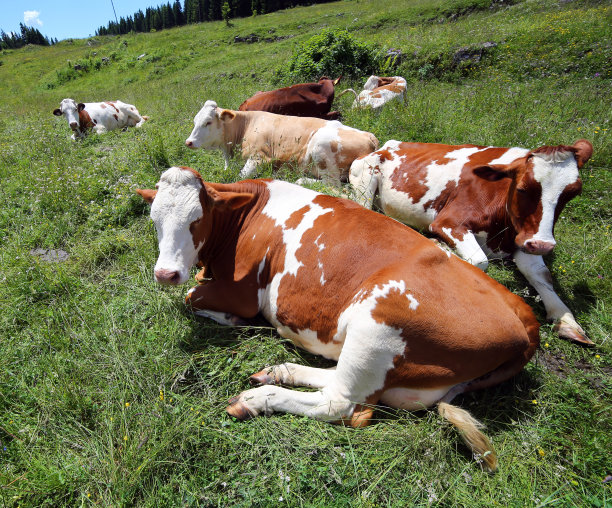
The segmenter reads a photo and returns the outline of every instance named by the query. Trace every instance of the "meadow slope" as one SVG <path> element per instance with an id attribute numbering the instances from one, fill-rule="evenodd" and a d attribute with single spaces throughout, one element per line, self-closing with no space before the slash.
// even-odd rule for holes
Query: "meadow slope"
<path id="1" fill-rule="evenodd" d="M 611 29 L 612 7 L 608 1 L 348 0 L 234 20 L 230 28 L 220 21 L 151 33 L 63 41 L 51 47 L 29 47 L 0 53 L 0 491 L 0 502 L 7 506 L 137 505 L 142 506 L 276 505 L 357 506 L 606 506 L 612 497 L 610 486 L 612 437 L 612 244 Z M 594 156 L 582 170 L 584 192 L 566 207 L 556 227 L 557 249 L 547 258 L 558 292 L 597 346 L 587 350 L 558 339 L 549 323 L 542 326 L 542 347 L 523 373 L 494 389 L 458 397 L 456 402 L 486 424 L 501 461 L 496 475 L 484 474 L 449 427 L 433 412 L 411 413 L 380 408 L 375 424 L 358 431 L 284 414 L 242 422 L 235 421 L 224 412 L 228 398 L 248 387 L 248 376 L 266 366 L 287 361 L 327 366 L 326 362 L 295 348 L 267 327 L 231 330 L 193 316 L 182 304 L 188 286 L 169 288 L 154 284 L 152 271 L 158 247 L 148 208 L 132 190 L 152 186 L 170 165 L 189 165 L 211 181 L 234 182 L 241 166 L 238 160 L 225 173 L 221 153 L 188 150 L 183 144 L 191 130 L 193 116 L 208 98 L 233 109 L 254 92 L 280 86 L 275 72 L 291 56 L 293 47 L 325 28 L 346 28 L 356 39 L 401 51 L 406 57 L 394 72 L 409 79 L 407 101 L 389 105 L 380 113 L 350 110 L 351 100 L 347 95 L 336 103 L 348 125 L 373 132 L 382 143 L 391 139 L 536 148 L 544 144 L 570 144 L 581 137 L 593 141 Z M 66 96 L 81 102 L 117 99 L 134 104 L 151 119 L 141 128 L 71 141 L 68 124 L 51 113 Z M 493 263 L 488 273 L 532 304 L 542 324 L 546 321 L 540 300 L 511 264 Z M 496 43 L 480 57 L 458 62 L 454 56 L 460 48 L 478 49 L 484 41 Z M 234 37 L 253 33 L 270 41 L 234 43 Z M 343 80 L 338 88 L 360 88 L 365 77 Z M 60 262 L 41 255 L 59 249 L 68 255 Z M 288 167 L 278 177 L 292 179 L 299 176 Z"/>

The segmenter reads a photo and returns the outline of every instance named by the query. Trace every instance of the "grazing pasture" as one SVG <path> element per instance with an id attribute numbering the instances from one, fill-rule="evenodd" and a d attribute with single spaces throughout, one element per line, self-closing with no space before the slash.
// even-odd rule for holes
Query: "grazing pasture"
<path id="1" fill-rule="evenodd" d="M 534 0 L 503 2 L 479 0 L 390 1 L 348 0 L 231 21 L 194 25 L 155 33 L 65 41 L 51 47 L 30 46 L 0 53 L 0 503 L 9 506 L 141 505 L 148 506 L 276 505 L 603 506 L 610 503 L 612 431 L 612 232 L 612 147 L 610 117 L 612 67 L 609 2 Z M 224 172 L 222 153 L 190 150 L 183 144 L 193 127 L 193 117 L 208 98 L 232 110 L 257 91 L 293 84 L 278 81 L 276 69 L 290 59 L 293 47 L 325 28 L 346 29 L 358 40 L 400 50 L 405 58 L 379 74 L 404 76 L 408 82 L 405 102 L 394 101 L 378 111 L 351 109 L 352 95 L 334 103 L 347 125 L 374 133 L 377 139 L 535 148 L 545 144 L 570 144 L 583 137 L 593 142 L 593 156 L 582 170 L 584 192 L 566 206 L 554 232 L 559 245 L 546 259 L 558 291 L 596 346 L 587 350 L 557 338 L 549 324 L 542 325 L 542 346 L 523 373 L 497 387 L 459 397 L 454 400 L 486 425 L 502 466 L 494 476 L 481 471 L 450 427 L 441 426 L 437 413 L 379 409 L 371 426 L 357 430 L 284 414 L 239 423 L 224 413 L 229 398 L 248 388 L 248 376 L 269 365 L 291 362 L 326 368 L 332 364 L 291 346 L 267 326 L 229 329 L 193 315 L 182 303 L 189 286 L 161 287 L 152 280 L 158 245 L 147 207 L 133 189 L 152 187 L 171 165 L 192 166 L 211 182 L 235 182 L 242 164 L 238 159 Z M 142 127 L 72 141 L 66 121 L 51 114 L 65 96 L 84 103 L 118 97 L 150 117 Z M 524 298 L 544 324 L 544 309 L 536 294 L 510 263 L 493 262 L 488 273 Z M 286 165 L 276 177 L 293 180 L 303 175 Z M 367 75 L 341 81 L 345 87 L 360 88 Z M 236 43 L 233 38 L 255 33 L 260 43 Z M 332 193 L 336 190 L 317 183 L 316 189 Z M 259 174 L 272 175 L 269 163 Z"/>

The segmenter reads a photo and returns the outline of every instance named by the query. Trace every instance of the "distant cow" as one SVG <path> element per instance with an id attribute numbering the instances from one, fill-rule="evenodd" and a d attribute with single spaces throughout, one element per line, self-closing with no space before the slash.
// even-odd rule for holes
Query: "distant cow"
<path id="1" fill-rule="evenodd" d="M 556 244 L 553 234 L 554 225 L 566 203 L 581 192 L 582 185 L 578 171 L 592 155 L 592 144 L 586 140 L 579 140 L 572 146 L 544 146 L 532 151 L 521 148 L 503 148 L 468 145 L 452 146 L 439 144 L 388 142 L 378 151 L 357 160 L 352 165 L 349 179 L 355 190 L 357 201 L 370 208 L 374 197 L 378 193 L 383 211 L 392 217 L 414 227 L 426 228 L 455 249 L 459 256 L 484 270 L 488 267 L 488 257 L 493 255 L 512 256 L 518 268 L 540 295 L 549 319 L 553 320 L 560 336 L 586 344 L 592 344 L 568 308 L 554 292 L 551 275 L 541 256 L 551 252 Z"/>
<path id="2" fill-rule="evenodd" d="M 334 88 L 341 78 L 333 80 L 327 77 L 322 77 L 318 83 L 303 83 L 270 91 L 258 92 L 252 97 L 243 102 L 239 107 L 239 111 L 264 111 L 277 114 L 305 117 L 315 117 L 330 120 L 337 120 L 340 115 L 338 111 L 330 112 L 334 96 Z"/>
<path id="3" fill-rule="evenodd" d="M 118 101 L 120 100 L 95 103 L 77 103 L 72 99 L 67 99 L 61 100 L 60 107 L 54 110 L 53 114 L 57 116 L 65 116 L 73 132 L 72 139 L 84 136 L 89 129 L 93 129 L 97 134 L 116 129 L 120 129 L 126 127 L 141 127 L 144 121 L 148 120 L 148 116 L 141 116 L 135 106 Z"/>
<path id="4" fill-rule="evenodd" d="M 354 93 L 356 97 L 352 107 L 370 107 L 376 109 L 381 107 L 388 102 L 394 99 L 399 99 L 404 97 L 407 86 L 406 80 L 402 77 L 397 76 L 391 77 L 380 77 L 373 75 L 365 82 L 364 89 L 359 95 L 352 89 L 346 89 L 337 96 L 339 97 L 348 91 Z"/>
<path id="5" fill-rule="evenodd" d="M 251 180 L 230 184 L 205 183 L 194 169 L 173 167 L 162 174 L 156 190 L 137 190 L 151 205 L 151 217 L 157 229 L 160 253 L 154 269 L 155 279 L 161 284 L 180 284 L 188 281 L 190 270 L 196 263 L 206 266 L 207 279 L 189 291 L 186 300 L 195 312 L 223 324 L 236 325 L 261 313 L 283 336 L 308 351 L 337 361 L 337 368 L 323 369 L 287 363 L 271 367 L 251 376 L 251 381 L 265 386 L 251 389 L 230 400 L 229 414 L 240 419 L 275 412 L 287 412 L 327 421 L 341 421 L 357 427 L 367 424 L 373 414 L 373 406 L 380 403 L 413 411 L 437 404 L 440 414 L 459 427 L 472 450 L 481 455 L 490 469 L 495 469 L 497 461 L 488 441 L 467 412 L 448 404 L 458 394 L 495 385 L 519 373 L 539 345 L 539 325 L 528 304 L 479 270 L 399 222 L 366 209 L 349 200 L 332 197 L 279 180 Z M 275 386 L 280 384 L 316 388 L 315 392 L 295 391 Z"/>
<path id="6" fill-rule="evenodd" d="M 287 116 L 258 111 L 235 111 L 218 108 L 215 101 L 207 101 L 194 120 L 194 128 L 185 145 L 192 148 L 218 149 L 224 152 L 226 169 L 229 158 L 238 146 L 243 158 L 247 160 L 240 174 L 243 179 L 253 175 L 258 164 L 265 161 L 295 162 L 311 176 L 318 178 L 328 178 L 335 182 L 346 181 L 350 164 L 358 157 L 368 154 L 378 147 L 378 141 L 373 134 L 348 127 L 337 121 L 328 121 L 316 118 L 304 118 Z"/>

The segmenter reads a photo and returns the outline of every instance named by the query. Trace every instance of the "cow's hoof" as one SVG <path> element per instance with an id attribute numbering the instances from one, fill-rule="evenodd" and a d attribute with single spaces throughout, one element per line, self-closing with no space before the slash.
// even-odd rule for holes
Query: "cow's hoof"
<path id="1" fill-rule="evenodd" d="M 265 369 L 261 371 L 250 376 L 249 379 L 250 384 L 254 386 L 265 385 L 272 385 L 277 384 L 275 377 L 271 375 L 269 369 Z"/>
<path id="2" fill-rule="evenodd" d="M 593 346 L 596 344 L 589 339 L 583 331 L 576 330 L 576 328 L 571 326 L 566 323 L 562 322 L 557 322 L 553 328 L 553 331 L 557 332 L 560 337 L 585 346 Z"/>
<path id="3" fill-rule="evenodd" d="M 226 411 L 229 415 L 234 417 L 240 420 L 245 420 L 255 417 L 244 404 L 240 401 L 238 396 L 230 398 Z"/>

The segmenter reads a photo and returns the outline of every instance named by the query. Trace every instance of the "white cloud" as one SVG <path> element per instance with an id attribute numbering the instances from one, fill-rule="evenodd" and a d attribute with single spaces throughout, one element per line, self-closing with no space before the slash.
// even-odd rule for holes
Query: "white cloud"
<path id="1" fill-rule="evenodd" d="M 42 21 L 39 19 L 40 13 L 39 11 L 24 11 L 24 21 L 26 25 L 32 25 L 37 24 L 35 25 L 41 26 L 43 25 Z"/>

